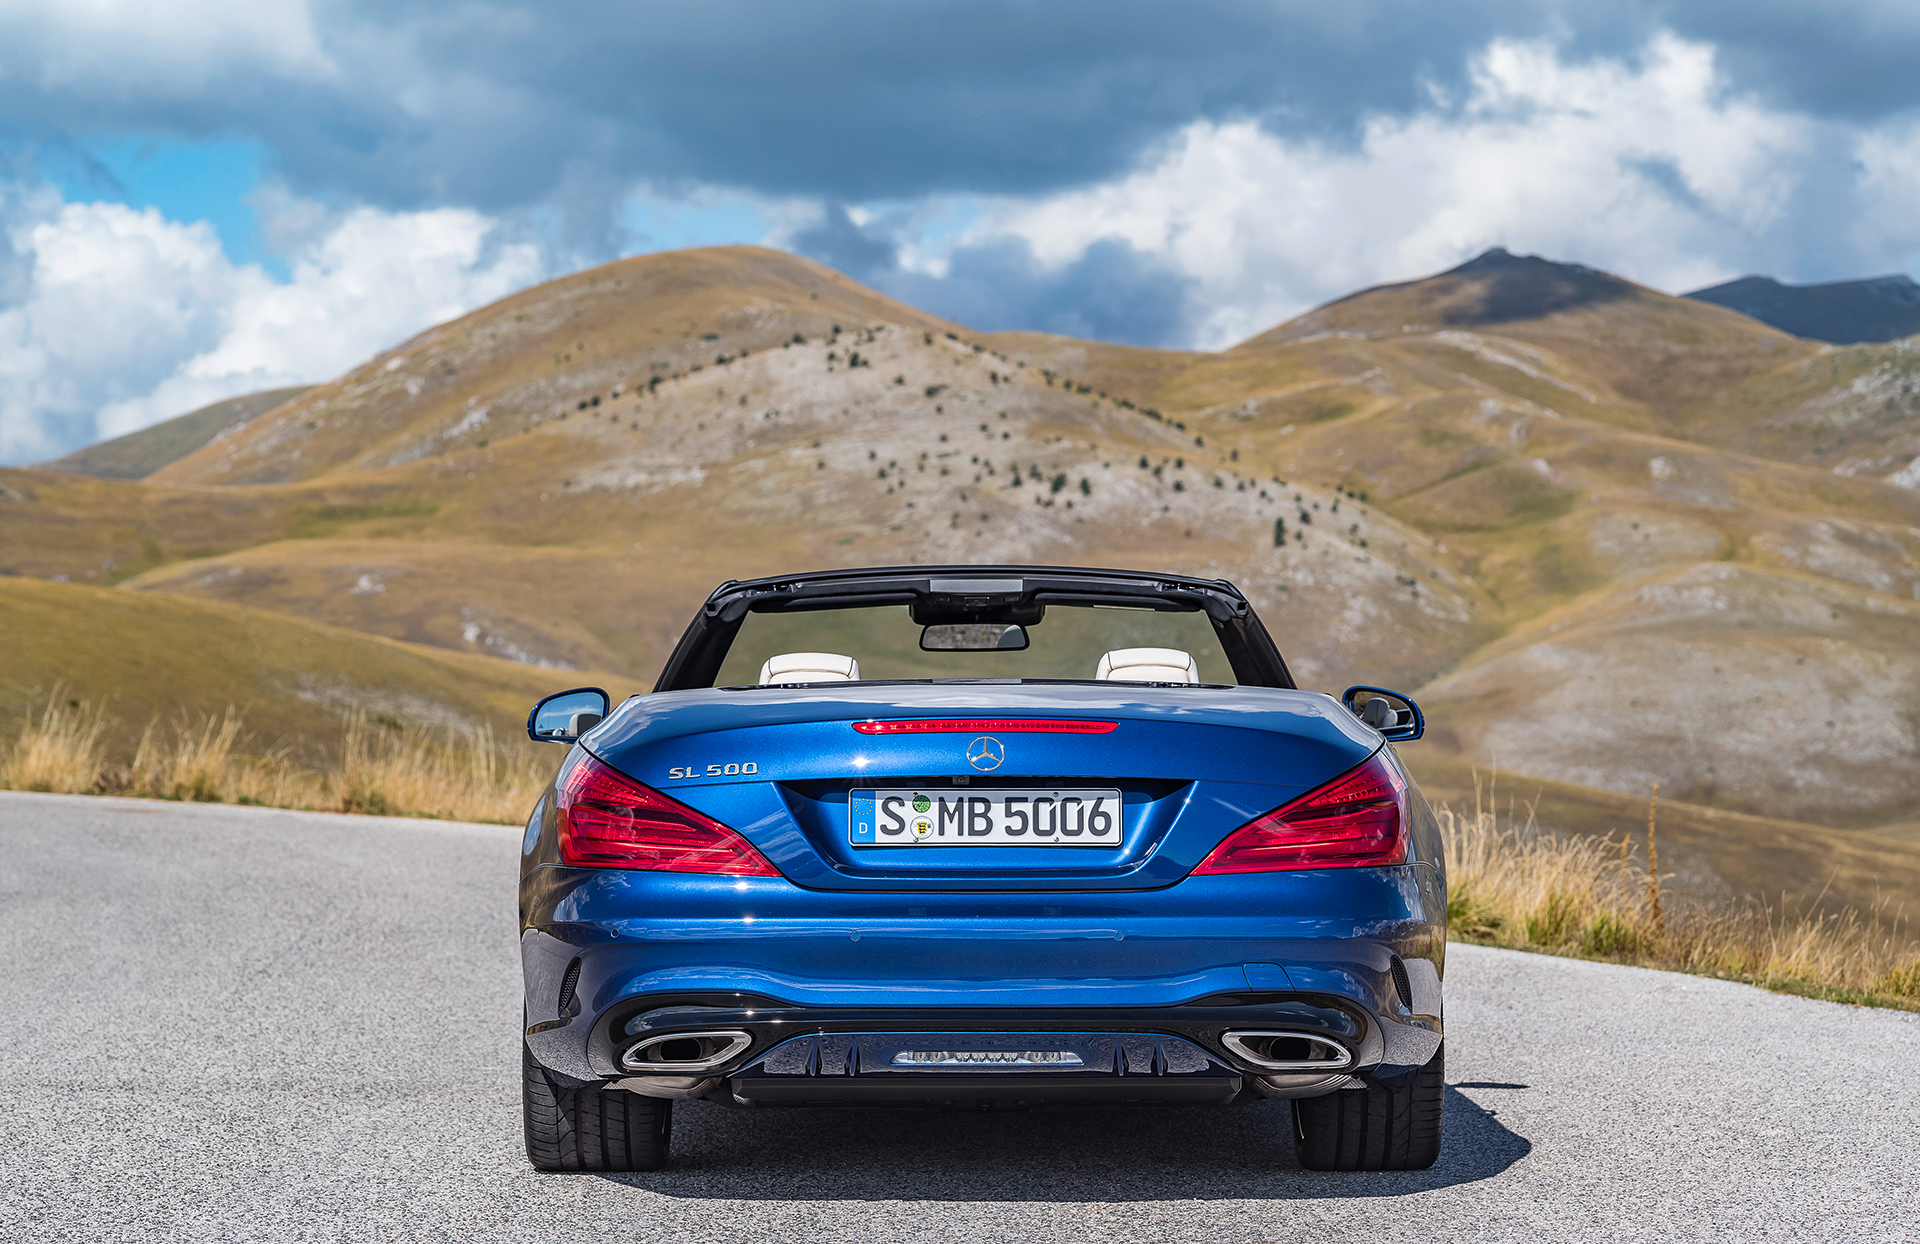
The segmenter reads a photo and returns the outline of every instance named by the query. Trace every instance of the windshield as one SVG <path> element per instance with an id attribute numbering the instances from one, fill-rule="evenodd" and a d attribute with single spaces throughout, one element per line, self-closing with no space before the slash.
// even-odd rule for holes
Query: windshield
<path id="1" fill-rule="evenodd" d="M 1170 612 L 1121 607 L 1049 605 L 1043 618 L 1025 628 L 1029 647 L 1021 651 L 922 651 L 920 645 L 922 627 L 912 621 L 905 605 L 745 615 L 715 681 L 717 687 L 759 684 L 762 664 L 777 656 L 798 653 L 835 654 L 858 662 L 860 680 L 982 678 L 1094 680 L 1103 653 L 1140 648 L 1172 649 L 1193 656 L 1201 683 L 1234 684 L 1234 672 L 1208 616 L 1201 612 Z"/>

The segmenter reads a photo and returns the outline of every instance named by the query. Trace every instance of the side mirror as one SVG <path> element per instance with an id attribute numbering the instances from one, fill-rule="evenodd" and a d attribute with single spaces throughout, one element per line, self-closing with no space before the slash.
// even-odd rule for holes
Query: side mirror
<path id="1" fill-rule="evenodd" d="M 1416 703 L 1403 695 L 1379 687 L 1355 686 L 1347 689 L 1341 696 L 1341 702 L 1365 724 L 1391 742 L 1410 741 L 1420 738 L 1424 733 L 1424 717 Z"/>
<path id="2" fill-rule="evenodd" d="M 959 623 L 955 624 L 932 624 L 923 628 L 919 645 L 922 651 L 1020 651 L 1029 648 L 1029 637 L 1024 627 L 1016 624 L 992 623 Z"/>
<path id="3" fill-rule="evenodd" d="M 610 698 L 607 692 L 599 688 L 577 688 L 543 698 L 534 705 L 528 720 L 528 735 L 536 741 L 570 744 L 603 720 L 610 713 Z"/>

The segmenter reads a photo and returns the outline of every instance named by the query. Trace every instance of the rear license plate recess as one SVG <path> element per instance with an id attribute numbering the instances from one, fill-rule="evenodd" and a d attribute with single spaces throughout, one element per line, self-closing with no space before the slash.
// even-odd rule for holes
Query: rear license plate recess
<path id="1" fill-rule="evenodd" d="M 1123 838 L 1121 793 L 1116 789 L 1037 788 L 978 791 L 896 788 L 851 791 L 849 803 L 848 841 L 855 847 L 948 846 L 1042 846 L 1118 848 Z"/>

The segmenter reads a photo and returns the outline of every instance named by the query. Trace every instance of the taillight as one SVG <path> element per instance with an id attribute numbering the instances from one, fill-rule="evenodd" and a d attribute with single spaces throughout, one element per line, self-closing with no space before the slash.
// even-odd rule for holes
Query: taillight
<path id="1" fill-rule="evenodd" d="M 590 755 L 581 754 L 559 780 L 557 805 L 558 839 L 562 860 L 569 865 L 746 876 L 777 876 L 781 875 L 750 843 L 733 830 L 608 767 Z"/>
<path id="2" fill-rule="evenodd" d="M 1075 720 L 986 718 L 982 719 L 950 719 L 934 720 L 918 719 L 854 722 L 851 727 L 857 732 L 873 735 L 887 735 L 937 733 L 1017 733 L 1106 734 L 1117 730 L 1117 722 Z"/>
<path id="3" fill-rule="evenodd" d="M 1405 862 L 1407 851 L 1407 806 L 1405 781 L 1378 752 L 1366 762 L 1330 782 L 1232 832 L 1194 871 L 1195 875 L 1387 865 Z"/>

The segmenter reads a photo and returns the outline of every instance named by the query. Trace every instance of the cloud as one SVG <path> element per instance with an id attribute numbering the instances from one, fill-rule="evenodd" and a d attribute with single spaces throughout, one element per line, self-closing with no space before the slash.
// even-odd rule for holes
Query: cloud
<path id="1" fill-rule="evenodd" d="M 1920 45 L 1920 8 L 1905 0 L 1855 0 L 1842 4 L 1812 4 L 1794 0 L 1692 0 L 1688 3 L 1661 5 L 1656 11 L 1659 25 L 1691 40 L 1716 45 L 1729 82 L 1779 108 L 1823 118 L 1872 123 L 1912 109 L 1920 102 L 1920 81 L 1913 68 Z"/>
<path id="2" fill-rule="evenodd" d="M 1028 330 L 1135 344 L 1159 344 L 1183 334 L 1190 278 L 1161 258 L 1148 255 L 1120 238 L 1098 238 L 1051 263 L 1040 262 L 1028 240 L 1002 233 L 944 248 L 912 245 L 911 234 L 925 219 L 924 213 L 879 217 L 831 204 L 813 224 L 778 236 L 780 243 L 838 269 L 901 300 L 983 331 Z"/>
<path id="3" fill-rule="evenodd" d="M 1005 237 L 955 248 L 942 277 L 934 281 L 909 272 L 884 282 L 897 294 L 939 309 L 942 314 L 988 331 L 1022 329 L 1132 344 L 1157 345 L 1183 337 L 1194 278 L 1157 256 L 1137 249 L 1124 239 L 1097 238 L 1067 262 L 1048 266 L 1037 261 L 1029 244 L 1020 238 Z"/>
<path id="4" fill-rule="evenodd" d="M 256 0 L 197 0 L 191 11 L 146 0 L 11 0 L 0 23 L 12 77 L 45 92 L 76 96 L 138 98 L 151 94 L 182 96 L 200 93 L 213 79 L 241 74 L 322 82 L 334 74 L 307 2 L 260 3 Z"/>
<path id="5" fill-rule="evenodd" d="M 46 458 L 99 438 L 117 435 L 230 395 L 281 385 L 323 380 L 433 323 L 508 294 L 545 276 L 542 254 L 529 243 L 503 240 L 496 222 L 465 208 L 394 214 L 364 207 L 331 214 L 313 204 L 280 199 L 275 224 L 297 241 L 288 282 L 276 281 L 256 266 L 231 264 L 209 226 L 166 221 L 154 208 L 138 211 L 112 203 L 62 203 L 45 191 L 15 189 L 8 205 L 8 262 L 0 269 L 0 403 L 0 462 Z"/>
<path id="6" fill-rule="evenodd" d="M 1040 273 L 1064 274 L 1093 257 L 1126 254 L 1130 264 L 1180 282 L 1188 314 L 1160 343 L 1222 347 L 1360 286 L 1437 271 L 1491 245 L 1585 262 L 1667 290 L 1693 288 L 1753 270 L 1801 279 L 1906 268 L 1920 251 L 1920 221 L 1909 209 L 1920 180 L 1920 129 L 1908 122 L 1863 129 L 1780 109 L 1731 89 L 1711 47 L 1661 34 L 1631 58 L 1574 60 L 1551 43 L 1496 41 L 1473 63 L 1462 95 L 1413 115 L 1374 117 L 1354 143 L 1280 137 L 1256 122 L 1193 122 L 1131 172 L 1087 187 L 994 203 L 950 245 L 955 262 L 985 249 L 1023 247 Z"/>
<path id="7" fill-rule="evenodd" d="M 1350 146 L 1376 118 L 1419 115 L 1440 95 L 1468 91 L 1471 60 L 1493 41 L 1556 40 L 1572 63 L 1632 56 L 1663 28 L 1724 49 L 1728 86 L 1783 110 L 1865 123 L 1920 106 L 1920 13 L 1899 0 L 1481 0 L 1434 6 L 1387 0 L 1187 0 L 824 0 L 803 6 L 720 0 L 698 5 L 592 0 L 557 8 L 527 0 L 416 0 L 392 5 L 206 0 L 182 7 L 123 0 L 24 0 L 0 10 L 0 134 L 42 139 L 134 130 L 188 140 L 238 137 L 263 143 L 296 193 L 404 210 L 459 203 L 498 215 L 557 208 L 602 248 L 617 244 L 617 188 L 639 181 L 731 187 L 763 196 L 854 202 L 958 193 L 1032 196 L 1123 175 L 1148 147 L 1193 124 L 1255 123 L 1273 135 Z"/>

